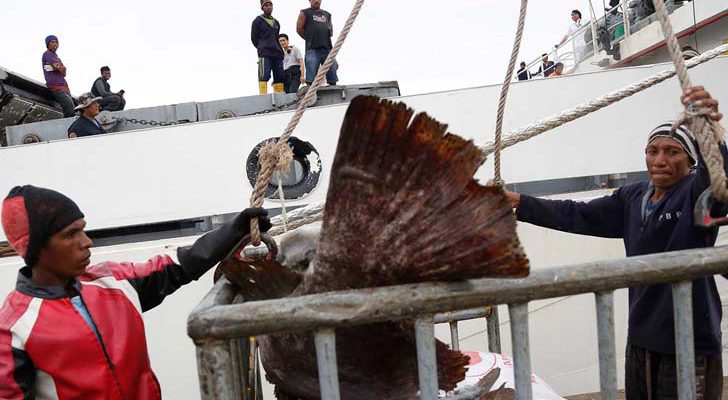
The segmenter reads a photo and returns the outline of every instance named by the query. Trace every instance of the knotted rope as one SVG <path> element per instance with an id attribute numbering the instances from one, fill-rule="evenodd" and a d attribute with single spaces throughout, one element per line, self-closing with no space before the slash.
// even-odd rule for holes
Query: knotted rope
<path id="1" fill-rule="evenodd" d="M 517 31 L 508 67 L 502 88 L 498 106 L 495 130 L 495 137 L 494 144 L 495 148 L 494 163 L 494 184 L 498 186 L 502 185 L 501 172 L 502 128 L 505 108 L 507 100 L 508 93 L 520 47 L 522 37 L 525 25 L 525 21 L 527 10 L 528 0 L 521 0 L 521 5 Z"/>
<path id="2" fill-rule="evenodd" d="M 335 44 L 324 63 L 319 69 L 315 78 L 304 97 L 299 103 L 297 109 L 288 125 L 276 143 L 270 143 L 271 147 L 279 147 L 275 150 L 266 149 L 267 145 L 261 149 L 259 158 L 261 166 L 250 202 L 250 207 L 259 207 L 263 205 L 264 198 L 270 178 L 275 170 L 287 172 L 292 156 L 292 152 L 287 143 L 293 132 L 300 121 L 310 101 L 314 98 L 326 75 L 332 66 L 339 51 L 343 45 L 364 3 L 364 0 L 357 0 Z M 251 243 L 256 246 L 260 244 L 260 232 L 257 217 L 251 220 Z M 284 163 L 280 157 L 285 157 L 288 161 Z M 291 153 L 290 159 L 286 154 Z"/>
<path id="3" fill-rule="evenodd" d="M 614 91 L 603 96 L 596 98 L 572 108 L 512 131 L 502 141 L 501 148 L 506 148 L 534 137 L 567 123 L 585 116 L 647 89 L 671 78 L 676 75 L 676 71 L 672 69 L 658 73 L 639 82 Z M 692 68 L 719 56 L 728 50 L 728 44 L 724 44 L 687 61 L 686 68 Z M 496 148 L 495 142 L 484 144 L 481 148 L 485 156 L 495 153 Z"/>
<path id="4" fill-rule="evenodd" d="M 723 160 L 718 143 L 723 139 L 723 129 L 718 123 L 709 118 L 710 109 L 696 109 L 690 104 L 676 121 L 676 125 L 687 123 L 694 135 L 708 170 L 713 196 L 722 202 L 728 201 L 728 187 L 726 183 L 726 177 Z M 692 86 L 679 44 L 675 36 L 670 22 L 668 13 L 663 0 L 654 0 L 656 15 L 659 21 L 666 40 L 667 48 L 675 66 L 682 89 L 686 90 Z"/>

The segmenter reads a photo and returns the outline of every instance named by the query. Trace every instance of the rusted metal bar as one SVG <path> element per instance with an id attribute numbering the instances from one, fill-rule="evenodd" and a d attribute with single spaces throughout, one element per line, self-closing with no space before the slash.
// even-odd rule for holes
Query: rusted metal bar
<path id="1" fill-rule="evenodd" d="M 420 399 L 425 400 L 438 400 L 438 395 L 437 366 L 436 361 L 436 352 L 433 320 L 432 316 L 415 319 L 415 328 L 420 394 Z"/>
<path id="2" fill-rule="evenodd" d="M 235 393 L 235 373 L 234 366 L 230 351 L 230 344 L 229 340 L 216 340 L 197 344 L 197 352 L 199 382 L 200 386 L 201 400 L 233 400 L 240 399 L 239 393 Z"/>
<path id="3" fill-rule="evenodd" d="M 600 380 L 601 396 L 602 400 L 617 400 L 617 382 L 616 351 L 614 325 L 614 296 L 612 291 L 595 293 L 596 299 L 598 340 Z"/>
<path id="4" fill-rule="evenodd" d="M 336 353 L 336 338 L 334 329 L 325 328 L 317 330 L 314 335 L 318 368 L 318 372 L 321 396 L 321 400 L 340 400 L 339 384 Z"/>
<path id="5" fill-rule="evenodd" d="M 231 360 L 233 373 L 233 379 L 231 383 L 233 391 L 236 399 L 244 398 L 243 394 L 245 390 L 245 386 L 242 386 L 243 378 L 243 373 L 242 364 L 246 362 L 246 360 L 242 358 L 242 352 L 240 346 L 240 340 L 234 339 L 230 339 L 228 342 L 230 349 Z"/>
<path id="6" fill-rule="evenodd" d="M 461 321 L 486 317 L 489 312 L 489 307 L 479 307 L 473 309 L 440 313 L 435 315 L 433 320 L 435 324 L 444 323 L 448 323 L 452 321 Z"/>
<path id="7" fill-rule="evenodd" d="M 499 320 L 498 309 L 497 305 L 488 308 L 488 313 L 486 314 L 488 345 L 489 351 L 493 353 L 502 354 L 500 332 L 500 325 Z"/>
<path id="8" fill-rule="evenodd" d="M 232 295 L 227 302 L 221 301 L 231 289 L 219 283 L 193 312 L 188 321 L 188 334 L 194 339 L 215 339 L 250 336 L 259 334 L 312 329 L 323 326 L 334 327 L 377 322 L 399 320 L 449 311 L 481 307 L 488 304 L 523 303 L 534 300 L 584 293 L 605 291 L 634 286 L 688 280 L 703 276 L 728 273 L 728 247 L 689 250 L 621 259 L 585 263 L 566 267 L 535 269 L 527 279 L 483 279 L 446 283 L 427 283 L 318 294 L 298 297 L 220 306 L 231 302 Z"/>
<path id="9" fill-rule="evenodd" d="M 532 400 L 531 366 L 530 363 L 530 349 L 528 327 L 528 303 L 521 303 L 519 304 L 509 304 L 509 310 L 512 340 L 516 396 L 517 400 Z"/>
<path id="10" fill-rule="evenodd" d="M 695 383 L 695 360 L 693 326 L 692 291 L 692 282 L 686 281 L 684 282 L 674 283 L 672 287 L 675 333 L 676 355 L 678 386 L 678 398 L 681 400 L 695 400 L 696 396 Z"/>

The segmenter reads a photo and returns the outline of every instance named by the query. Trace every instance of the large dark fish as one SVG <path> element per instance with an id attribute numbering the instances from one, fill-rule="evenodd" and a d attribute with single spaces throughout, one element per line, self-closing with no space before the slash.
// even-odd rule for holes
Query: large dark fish
<path id="1" fill-rule="evenodd" d="M 314 260 L 305 272 L 299 273 L 271 261 L 256 264 L 254 270 L 241 260 L 228 259 L 221 266 L 230 280 L 240 285 L 240 293 L 248 301 L 344 290 L 431 281 L 448 281 L 488 277 L 523 277 L 529 275 L 528 263 L 515 233 L 516 221 L 502 189 L 480 186 L 472 177 L 484 159 L 473 142 L 445 132 L 447 127 L 421 113 L 416 116 L 405 105 L 362 95 L 353 100 L 344 120 L 332 169 L 322 229 Z M 414 329 L 410 321 L 372 324 L 337 329 L 337 359 L 342 400 L 373 399 L 418 399 L 418 383 Z M 269 380 L 275 385 L 278 399 L 320 399 L 313 334 L 300 332 L 259 336 L 261 359 Z M 437 352 L 439 388 L 450 391 L 465 377 L 469 357 L 437 341 Z M 508 398 L 511 392 L 501 391 L 499 396 L 481 398 Z"/>

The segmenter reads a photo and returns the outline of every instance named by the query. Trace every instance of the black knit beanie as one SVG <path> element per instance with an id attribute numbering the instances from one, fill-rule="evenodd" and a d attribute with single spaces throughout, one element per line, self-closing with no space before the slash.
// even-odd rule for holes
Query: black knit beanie
<path id="1" fill-rule="evenodd" d="M 9 193 L 3 203 L 1 216 L 3 229 L 10 245 L 25 261 L 27 265 L 32 267 L 36 264 L 40 251 L 48 238 L 84 216 L 75 202 L 61 193 L 48 189 L 28 185 L 13 188 Z"/>

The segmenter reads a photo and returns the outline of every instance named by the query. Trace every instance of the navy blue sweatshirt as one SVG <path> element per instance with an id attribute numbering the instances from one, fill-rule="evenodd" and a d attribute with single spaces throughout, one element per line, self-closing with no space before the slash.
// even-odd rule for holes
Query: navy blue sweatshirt
<path id="1" fill-rule="evenodd" d="M 268 23 L 262 14 L 254 19 L 251 29 L 251 40 L 257 50 L 258 56 L 265 58 L 283 59 L 284 55 L 283 51 L 278 40 L 278 36 L 280 31 L 280 25 L 278 21 L 274 19 L 273 27 Z"/>
<path id="2" fill-rule="evenodd" d="M 695 226 L 693 215 L 694 206 L 699 195 L 709 186 L 708 173 L 701 158 L 697 169 L 677 183 L 655 206 L 654 210 L 643 218 L 645 208 L 653 192 L 652 182 L 642 182 L 624 186 L 610 195 L 586 203 L 567 200 L 548 200 L 522 195 L 517 212 L 517 220 L 561 231 L 592 236 L 623 239 L 627 256 L 633 256 L 714 246 L 718 232 L 718 228 L 706 229 Z M 629 291 L 629 303 L 628 344 L 657 352 L 675 354 L 672 294 L 670 284 L 631 287 Z M 714 278 L 712 276 L 693 280 L 693 303 L 695 350 L 698 355 L 717 356 L 721 354 L 721 303 Z M 723 216 L 728 211 L 724 205 L 713 209 L 713 216 Z M 724 159 L 728 160 L 728 152 L 724 143 L 720 145 Z"/>

